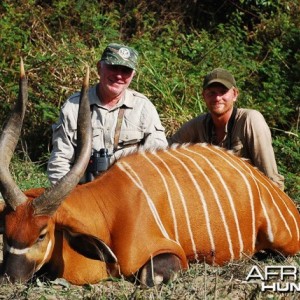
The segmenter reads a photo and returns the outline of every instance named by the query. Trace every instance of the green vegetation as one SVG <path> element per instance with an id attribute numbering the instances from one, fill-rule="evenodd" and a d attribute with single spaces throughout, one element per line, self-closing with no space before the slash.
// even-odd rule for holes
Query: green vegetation
<path id="1" fill-rule="evenodd" d="M 254 108 L 262 112 L 271 128 L 280 172 L 286 177 L 287 192 L 296 200 L 300 202 L 300 184 L 299 174 L 300 156 L 299 125 L 300 31 L 299 5 L 297 0 L 267 1 L 263 0 L 213 1 L 113 1 L 53 0 L 43 1 L 25 0 L 19 1 L 5 0 L 0 3 L 0 65 L 1 69 L 0 122 L 3 123 L 16 97 L 17 90 L 19 57 L 23 56 L 30 86 L 29 95 L 30 102 L 23 130 L 22 145 L 31 161 L 40 165 L 43 173 L 51 148 L 51 126 L 57 119 L 60 107 L 69 95 L 80 88 L 85 66 L 89 65 L 92 69 L 91 84 L 97 81 L 96 63 L 105 46 L 110 42 L 125 42 L 136 48 L 140 54 L 140 66 L 132 87 L 146 94 L 157 107 L 168 134 L 172 134 L 182 123 L 206 109 L 201 97 L 201 85 L 203 76 L 214 67 L 226 67 L 235 74 L 241 93 L 238 105 L 242 107 Z"/>

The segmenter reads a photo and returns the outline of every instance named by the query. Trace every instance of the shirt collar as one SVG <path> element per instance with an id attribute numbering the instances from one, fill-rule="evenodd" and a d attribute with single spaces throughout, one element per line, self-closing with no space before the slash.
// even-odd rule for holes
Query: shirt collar
<path id="1" fill-rule="evenodd" d="M 126 89 L 124 94 L 122 98 L 119 102 L 115 108 L 123 107 L 132 108 L 134 107 L 134 103 L 132 95 L 131 97 L 132 92 L 130 89 Z M 89 90 L 89 98 L 90 106 L 95 105 L 103 107 L 102 106 L 100 100 L 97 95 L 97 88 L 98 84 L 96 84 L 90 89 Z"/>

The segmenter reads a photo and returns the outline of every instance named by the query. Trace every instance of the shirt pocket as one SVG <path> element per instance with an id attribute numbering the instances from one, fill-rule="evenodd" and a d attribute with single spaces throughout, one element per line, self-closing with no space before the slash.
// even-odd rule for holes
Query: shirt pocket
<path id="1" fill-rule="evenodd" d="M 61 140 L 67 143 L 67 140 L 74 146 L 72 147 L 76 147 L 77 143 L 77 128 L 72 126 L 70 126 L 66 127 L 63 123 L 59 123 L 52 126 L 53 132 L 53 139 L 60 140 Z"/>
<path id="2" fill-rule="evenodd" d="M 165 130 L 165 128 L 161 125 L 154 125 L 155 130 L 160 132 L 164 132 Z"/>
<path id="3" fill-rule="evenodd" d="M 119 143 L 122 145 L 129 145 L 139 143 L 143 139 L 144 135 L 144 134 L 142 131 L 138 130 L 130 130 L 126 129 L 128 130 L 123 130 L 120 132 Z"/>
<path id="4" fill-rule="evenodd" d="M 103 128 L 93 128 L 93 138 L 103 136 Z"/>
<path id="5" fill-rule="evenodd" d="M 104 141 L 104 132 L 103 128 L 97 127 L 95 128 L 93 128 L 93 138 L 92 142 L 93 142 L 92 148 L 98 150 L 102 148 L 105 148 Z"/>

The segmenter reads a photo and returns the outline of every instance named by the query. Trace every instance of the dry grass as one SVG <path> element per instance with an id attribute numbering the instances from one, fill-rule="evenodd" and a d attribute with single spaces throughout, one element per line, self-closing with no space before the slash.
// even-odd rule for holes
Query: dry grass
<path id="1" fill-rule="evenodd" d="M 267 265 L 297 265 L 297 257 L 278 262 L 273 259 L 268 259 L 261 261 L 249 259 L 231 263 L 224 267 L 213 267 L 203 263 L 192 265 L 190 269 L 182 274 L 177 280 L 167 285 L 147 289 L 143 289 L 132 284 L 123 279 L 113 279 L 107 280 L 96 285 L 74 286 L 63 280 L 59 279 L 54 282 L 41 282 L 37 280 L 26 285 L 12 284 L 2 285 L 0 289 L 0 299 L 88 299 L 172 299 L 176 300 L 180 299 L 184 300 L 191 299 L 265 299 L 284 299 L 286 300 L 299 299 L 299 295 L 295 292 L 285 293 L 261 292 L 261 282 L 257 280 L 253 282 L 246 282 L 245 280 L 251 268 L 254 264 L 258 266 L 262 269 Z"/>

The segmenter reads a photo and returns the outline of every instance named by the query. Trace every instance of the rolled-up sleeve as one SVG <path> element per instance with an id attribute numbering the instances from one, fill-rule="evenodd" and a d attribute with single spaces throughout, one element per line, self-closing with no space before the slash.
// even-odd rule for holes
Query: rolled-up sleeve
<path id="1" fill-rule="evenodd" d="M 155 107 L 152 103 L 147 101 L 143 109 L 141 116 L 141 123 L 144 128 L 144 141 L 142 147 L 144 149 L 162 149 L 167 148 L 168 144 L 165 133 L 165 129 L 161 123 L 161 121 L 157 111 Z"/>

